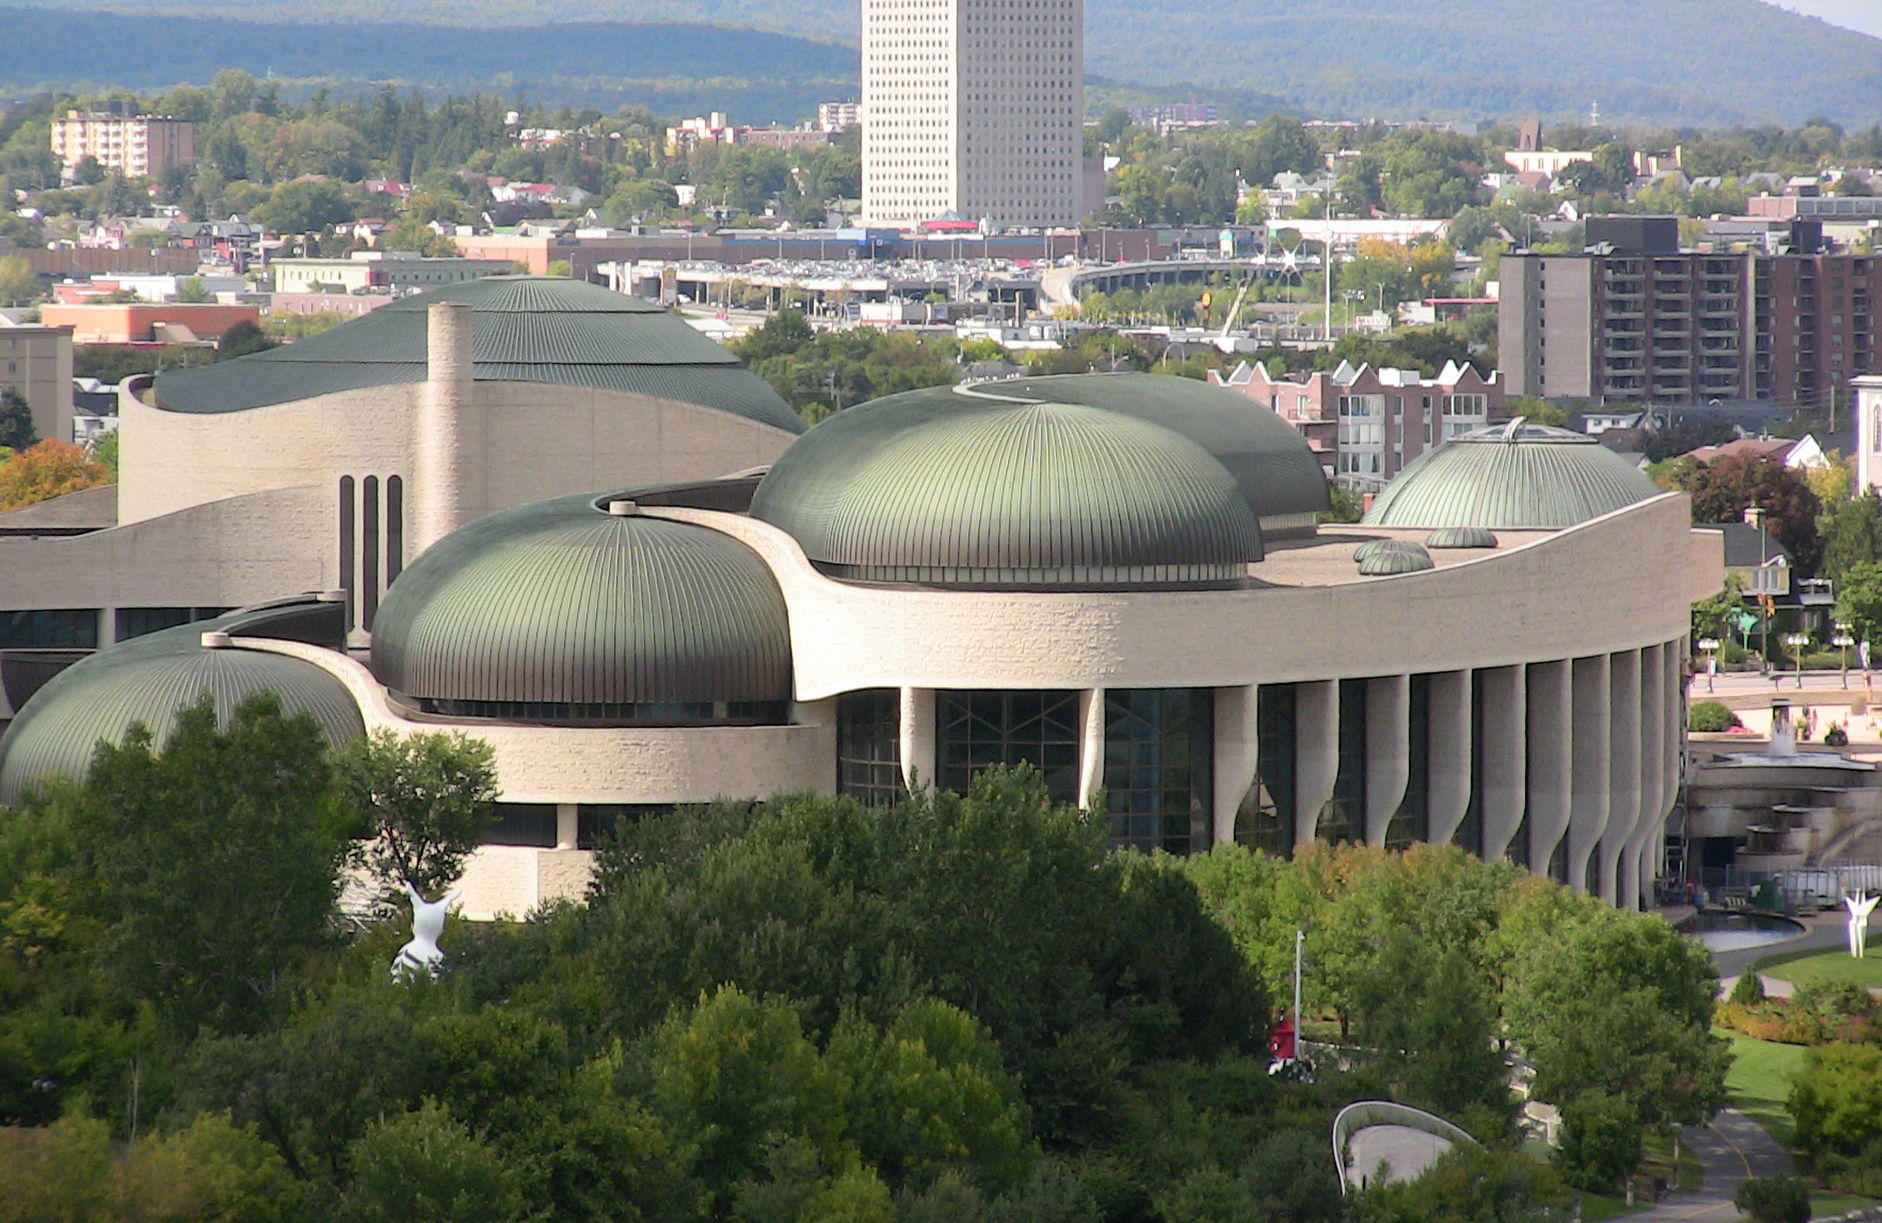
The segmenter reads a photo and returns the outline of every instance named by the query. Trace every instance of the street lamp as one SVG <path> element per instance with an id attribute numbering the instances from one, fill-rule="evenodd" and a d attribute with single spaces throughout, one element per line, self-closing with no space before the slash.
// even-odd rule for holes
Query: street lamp
<path id="1" fill-rule="evenodd" d="M 1783 642 L 1793 650 L 1796 670 L 1796 686 L 1799 690 L 1803 687 L 1802 676 L 1802 661 L 1804 649 L 1808 644 L 1810 639 L 1809 635 L 1805 633 L 1792 633 L 1784 635 Z"/>
<path id="2" fill-rule="evenodd" d="M 1707 655 L 1707 677 L 1708 683 L 1707 690 L 1710 694 L 1716 690 L 1714 684 L 1717 666 L 1717 653 L 1721 647 L 1721 640 L 1711 637 L 1702 637 L 1697 643 L 1699 649 Z"/>
<path id="3" fill-rule="evenodd" d="M 1850 625 L 1846 622 L 1836 622 L 1835 627 L 1835 634 L 1831 639 L 1831 643 L 1838 647 L 1841 654 L 1840 663 L 1841 688 L 1848 689 L 1848 648 L 1855 643 L 1850 631 Z"/>

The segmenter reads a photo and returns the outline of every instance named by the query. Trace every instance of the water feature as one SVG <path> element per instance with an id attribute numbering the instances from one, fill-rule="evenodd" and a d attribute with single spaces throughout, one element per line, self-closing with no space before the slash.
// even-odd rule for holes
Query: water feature
<path id="1" fill-rule="evenodd" d="M 1773 914 L 1707 910 L 1697 914 L 1678 925 L 1679 930 L 1694 937 L 1711 952 L 1731 951 L 1777 944 L 1801 937 L 1807 928 L 1797 921 Z"/>

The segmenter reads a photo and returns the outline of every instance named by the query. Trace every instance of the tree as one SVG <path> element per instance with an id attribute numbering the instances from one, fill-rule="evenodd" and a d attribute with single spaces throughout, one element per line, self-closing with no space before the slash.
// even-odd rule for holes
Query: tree
<path id="1" fill-rule="evenodd" d="M 1705 466 L 1695 465 L 1676 477 L 1690 496 L 1694 523 L 1742 522 L 1746 509 L 1755 505 L 1765 511 L 1766 528 L 1790 554 L 1799 571 L 1814 573 L 1819 555 L 1817 521 L 1822 506 L 1806 479 L 1773 457 L 1726 455 Z"/>
<path id="2" fill-rule="evenodd" d="M 0 258 L 0 305 L 21 306 L 37 301 L 43 294 L 40 282 L 25 257 L 13 255 Z"/>
<path id="3" fill-rule="evenodd" d="M 1736 573 L 1727 573 L 1721 591 L 1692 605 L 1691 634 L 1695 640 L 1707 637 L 1728 640 L 1738 629 L 1737 617 L 1744 612 L 1742 581 Z"/>
<path id="4" fill-rule="evenodd" d="M 147 729 L 135 725 L 121 746 L 101 744 L 72 810 L 72 837 L 78 851 L 73 894 L 75 909 L 100 923 L 103 932 L 96 954 L 101 975 L 128 1001 L 149 1001 L 178 1033 L 204 1026 L 240 1031 L 272 1013 L 299 957 L 328 941 L 342 847 L 322 733 L 310 715 L 285 715 L 273 693 L 244 700 L 222 729 L 209 696 L 179 711 L 175 728 L 159 751 Z"/>
<path id="5" fill-rule="evenodd" d="M 1882 640 L 1882 560 L 1855 563 L 1845 570 L 1835 588 L 1835 618 L 1851 623 L 1858 639 Z"/>
<path id="6" fill-rule="evenodd" d="M 1734 1195 L 1733 1204 L 1757 1223 L 1807 1223 L 1811 1216 L 1811 1195 L 1809 1183 L 1797 1177 L 1765 1177 L 1749 1179 L 1740 1183 Z"/>
<path id="7" fill-rule="evenodd" d="M 105 469 L 110 482 L 116 482 L 119 477 L 120 437 L 119 430 L 114 428 L 96 435 L 91 442 L 90 451 L 92 459 Z"/>
<path id="8" fill-rule="evenodd" d="M 517 1223 L 531 1216 L 505 1151 L 479 1137 L 441 1105 L 429 1101 L 413 1111 L 380 1120 L 355 1142 L 350 1161 L 353 1177 L 343 1202 L 342 1217 L 351 1223 L 401 1223 L 421 1219 L 445 1223 Z"/>
<path id="9" fill-rule="evenodd" d="M 277 342 L 267 337 L 259 325 L 251 319 L 239 319 L 227 328 L 219 338 L 216 347 L 217 361 L 225 360 L 268 350 L 278 346 Z"/>
<path id="10" fill-rule="evenodd" d="M 1570 1216 L 1568 1196 L 1555 1174 L 1520 1151 L 1473 1146 L 1453 1148 L 1415 1180 L 1370 1188 L 1353 1199 L 1347 1217 L 1355 1223 L 1539 1223 L 1546 1220 L 1566 1221 Z"/>
<path id="11" fill-rule="evenodd" d="M 1820 525 L 1823 547 L 1821 575 L 1830 579 L 1835 589 L 1840 589 L 1846 575 L 1857 565 L 1882 560 L 1882 496 L 1870 487 L 1856 497 L 1828 504 Z"/>
<path id="12" fill-rule="evenodd" d="M 203 281 L 199 276 L 189 276 L 179 282 L 176 301 L 183 303 L 201 303 L 213 301 L 213 297 L 207 290 Z"/>
<path id="13" fill-rule="evenodd" d="M 47 438 L 0 462 L 0 512 L 24 507 L 108 482 L 108 473 L 102 465 L 92 460 L 75 444 Z"/>
<path id="14" fill-rule="evenodd" d="M 381 903 L 393 907 L 404 904 L 403 885 L 408 882 L 430 898 L 442 892 L 462 874 L 464 863 L 494 819 L 494 802 L 498 793 L 493 748 L 461 734 L 424 733 L 403 737 L 382 729 L 342 750 L 335 759 L 338 786 L 344 802 L 356 815 L 366 838 L 356 843 L 352 858 L 378 886 Z"/>
<path id="15" fill-rule="evenodd" d="M 1554 1163 L 1567 1183 L 1590 1192 L 1606 1193 L 1638 1166 L 1642 1150 L 1643 1131 L 1637 1108 L 1628 1100 L 1595 1091 L 1575 1098 L 1562 1108 L 1563 1130 L 1561 1144 L 1554 1154 Z"/>
<path id="16" fill-rule="evenodd" d="M 35 431 L 30 404 L 12 387 L 0 387 L 0 449 L 22 451 L 31 447 L 39 440 Z"/>
<path id="17" fill-rule="evenodd" d="M 357 218 L 358 213 L 341 185 L 329 180 L 297 180 L 280 185 L 265 203 L 254 210 L 256 218 L 270 229 L 280 233 L 301 234 L 317 233 Z"/>

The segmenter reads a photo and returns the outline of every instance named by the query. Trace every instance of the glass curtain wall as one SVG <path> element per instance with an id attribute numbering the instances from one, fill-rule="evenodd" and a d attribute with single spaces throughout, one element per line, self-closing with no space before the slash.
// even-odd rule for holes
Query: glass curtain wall
<path id="1" fill-rule="evenodd" d="M 1256 721 L 1258 762 L 1256 780 L 1242 800 L 1236 823 L 1236 842 L 1282 857 L 1292 856 L 1295 838 L 1294 804 L 1296 789 L 1296 690 L 1293 684 L 1270 684 L 1258 688 Z"/>
<path id="2" fill-rule="evenodd" d="M 1428 840 L 1429 818 L 1430 675 L 1414 674 L 1409 679 L 1407 750 L 1408 764 L 1406 790 L 1400 805 L 1387 826 L 1385 844 L 1388 849 L 1404 850 L 1413 843 Z"/>
<path id="3" fill-rule="evenodd" d="M 1079 761 L 1079 694 L 1075 691 L 942 691 L 937 694 L 937 733 L 938 783 L 942 788 L 965 794 L 978 772 L 1000 765 L 1032 764 L 1042 775 L 1053 801 L 1063 803 L 1076 802 Z"/>
<path id="4" fill-rule="evenodd" d="M 893 807 L 905 795 L 900 765 L 899 692 L 893 689 L 873 689 L 842 694 L 837 703 L 838 792 L 871 807 Z"/>
<path id="5" fill-rule="evenodd" d="M 1104 784 L 1115 844 L 1147 851 L 1160 849 L 1177 855 L 1208 848 L 1211 836 L 1211 819 L 1214 692 L 1210 689 L 1132 689 L 1106 692 Z"/>

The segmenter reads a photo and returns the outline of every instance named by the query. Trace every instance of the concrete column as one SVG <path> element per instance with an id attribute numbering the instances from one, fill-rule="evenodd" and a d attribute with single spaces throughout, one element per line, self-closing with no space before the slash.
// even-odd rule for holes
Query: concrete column
<path id="1" fill-rule="evenodd" d="M 1547 874 L 1551 857 L 1568 830 L 1571 816 L 1573 679 L 1568 659 L 1532 664 L 1526 670 L 1527 700 L 1527 812 L 1529 865 L 1534 872 Z"/>
<path id="2" fill-rule="evenodd" d="M 1304 846 L 1316 837 L 1318 818 L 1323 807 L 1332 797 L 1337 779 L 1339 738 L 1339 701 L 1338 680 L 1305 681 L 1296 685 L 1296 791 L 1295 802 L 1296 846 Z"/>
<path id="3" fill-rule="evenodd" d="M 1568 866 L 1570 882 L 1578 894 L 1587 890 L 1588 867 L 1609 819 L 1611 778 L 1611 705 L 1609 656 L 1605 654 L 1573 660 L 1572 797 L 1570 807 Z"/>
<path id="4" fill-rule="evenodd" d="M 1665 827 L 1673 809 L 1678 802 L 1685 761 L 1685 712 L 1684 687 L 1689 673 L 1685 638 L 1663 644 L 1662 684 L 1663 696 L 1662 754 L 1661 758 L 1662 780 L 1660 812 L 1650 837 L 1644 844 L 1639 864 L 1643 907 L 1652 904 L 1654 882 L 1663 871 L 1665 856 Z"/>
<path id="5" fill-rule="evenodd" d="M 1642 859 L 1649 841 L 1661 831 L 1664 821 L 1664 773 L 1665 689 L 1664 684 L 1665 646 L 1649 646 L 1641 651 L 1640 761 L 1641 789 L 1640 812 L 1622 855 L 1618 885 L 1617 904 L 1624 908 L 1638 909 L 1641 901 Z"/>
<path id="6" fill-rule="evenodd" d="M 98 610 L 97 641 L 100 649 L 117 643 L 116 622 L 117 607 L 105 607 Z"/>
<path id="7" fill-rule="evenodd" d="M 934 690 L 903 687 L 900 691 L 899 708 L 900 717 L 899 756 L 904 785 L 913 793 L 919 786 L 934 786 L 938 779 L 937 759 L 936 694 Z"/>
<path id="8" fill-rule="evenodd" d="M 1080 694 L 1080 723 L 1081 727 L 1077 805 L 1088 810 L 1092 808 L 1097 794 L 1103 784 L 1105 764 L 1106 697 L 1104 688 L 1084 690 Z"/>
<path id="9" fill-rule="evenodd" d="M 1520 825 L 1527 804 L 1526 781 L 1526 725 L 1525 676 L 1523 666 L 1490 668 L 1484 671 L 1484 723 L 1480 736 L 1485 756 L 1480 768 L 1484 789 L 1481 806 L 1483 817 L 1483 859 L 1491 862 L 1506 855 Z"/>
<path id="10" fill-rule="evenodd" d="M 1598 847 L 1599 895 L 1610 903 L 1619 904 L 1619 869 L 1624 850 L 1639 819 L 1641 800 L 1641 655 L 1639 650 L 1618 652 L 1610 656 L 1610 747 L 1608 817 Z"/>
<path id="11" fill-rule="evenodd" d="M 1215 689 L 1214 701 L 1215 733 L 1215 754 L 1213 764 L 1213 844 L 1233 843 L 1236 821 L 1242 801 L 1255 781 L 1259 767 L 1258 704 L 1258 685 Z"/>
<path id="12" fill-rule="evenodd" d="M 1365 826 L 1368 845 L 1383 846 L 1390 821 L 1403 802 L 1409 777 L 1409 674 L 1368 679 L 1366 697 L 1366 736 L 1367 774 Z"/>
<path id="13" fill-rule="evenodd" d="M 1472 709 L 1471 672 L 1465 671 L 1433 673 L 1429 679 L 1428 804 L 1428 841 L 1437 844 L 1450 843 L 1467 813 L 1471 786 Z"/>
<path id="14" fill-rule="evenodd" d="M 561 850 L 569 850 L 577 848 L 579 833 L 578 805 L 570 803 L 560 803 L 556 809 L 556 849 Z"/>
<path id="15" fill-rule="evenodd" d="M 427 314 L 427 379 L 418 392 L 413 419 L 411 486 L 408 493 L 411 527 L 407 543 L 408 556 L 415 558 L 434 543 L 468 522 L 477 512 L 471 484 L 482 457 L 475 445 L 474 422 L 468 419 L 474 375 L 472 339 L 473 308 L 465 303 L 438 303 Z"/>

